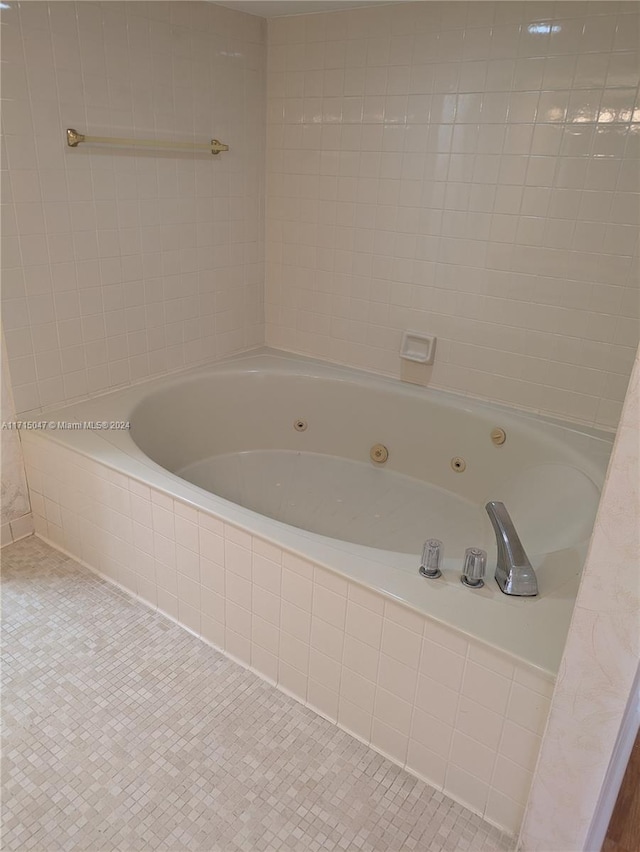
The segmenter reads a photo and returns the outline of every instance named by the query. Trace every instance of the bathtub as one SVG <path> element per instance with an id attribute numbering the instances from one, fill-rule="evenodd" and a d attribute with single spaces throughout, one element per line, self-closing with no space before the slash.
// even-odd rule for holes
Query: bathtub
<path id="1" fill-rule="evenodd" d="M 210 366 L 163 378 L 46 413 L 47 428 L 22 431 L 37 532 L 99 573 L 159 609 L 256 672 L 501 827 L 517 831 L 570 618 L 611 447 L 611 436 L 573 425 L 304 358 L 262 349 Z M 494 581 L 495 538 L 483 505 L 492 499 L 506 503 L 539 579 L 539 595 L 533 599 L 504 596 Z M 463 553 L 470 545 L 488 550 L 488 569 L 484 588 L 471 590 L 460 583 Z M 444 541 L 443 577 L 429 581 L 418 574 L 421 546 L 429 536 Z M 380 445 L 389 453 L 383 463 L 371 459 Z M 491 440 L 495 427 L 507 434 L 502 445 Z"/>

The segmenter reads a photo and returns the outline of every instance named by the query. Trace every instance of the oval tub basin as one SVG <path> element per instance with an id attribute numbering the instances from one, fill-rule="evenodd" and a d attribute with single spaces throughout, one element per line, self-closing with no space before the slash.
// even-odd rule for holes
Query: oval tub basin
<path id="1" fill-rule="evenodd" d="M 386 594 L 435 619 L 551 673 L 557 671 L 611 448 L 611 436 L 587 428 L 311 360 L 264 350 L 92 399 L 47 415 L 50 420 L 130 420 L 131 430 L 57 431 L 46 436 L 307 559 Z M 490 500 L 504 501 L 538 576 L 540 595 L 534 599 L 503 596 L 493 578 L 496 555 L 495 538 L 483 505 Z M 464 549 L 473 545 L 489 552 L 485 587 L 473 592 L 459 583 Z M 444 544 L 443 577 L 433 582 L 418 576 L 419 556 L 425 538 L 439 538 Z M 390 453 L 384 465 L 372 462 L 369 451 L 379 443 Z M 494 427 L 505 429 L 506 442 L 497 447 L 490 438 Z M 463 459 L 463 472 L 452 465 L 452 459 Z M 302 420 L 307 428 L 294 428 Z"/>

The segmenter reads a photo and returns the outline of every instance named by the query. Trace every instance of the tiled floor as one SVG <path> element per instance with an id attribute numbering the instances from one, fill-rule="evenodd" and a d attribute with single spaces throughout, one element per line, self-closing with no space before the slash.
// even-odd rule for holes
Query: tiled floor
<path id="1" fill-rule="evenodd" d="M 3 667 L 3 850 L 145 851 L 154 850 L 221 852 L 348 850 L 356 851 L 509 850 L 513 842 L 494 828 L 198 640 L 184 630 L 118 591 L 34 537 L 13 544 L 2 550 L 4 662 Z"/>

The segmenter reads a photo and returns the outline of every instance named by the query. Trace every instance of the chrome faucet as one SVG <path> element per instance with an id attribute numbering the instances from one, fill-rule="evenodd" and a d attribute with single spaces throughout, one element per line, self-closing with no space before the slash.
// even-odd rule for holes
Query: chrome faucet
<path id="1" fill-rule="evenodd" d="M 497 544 L 497 562 L 495 574 L 495 578 L 502 592 L 509 595 L 520 596 L 534 596 L 538 594 L 537 578 L 534 570 L 525 552 L 512 520 L 504 504 L 500 502 L 488 502 L 485 507 L 496 534 Z"/>

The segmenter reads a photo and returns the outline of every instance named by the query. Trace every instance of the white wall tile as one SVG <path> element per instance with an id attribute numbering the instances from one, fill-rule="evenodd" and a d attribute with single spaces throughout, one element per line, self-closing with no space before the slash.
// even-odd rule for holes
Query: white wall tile
<path id="1" fill-rule="evenodd" d="M 430 678 L 420 674 L 417 679 L 415 701 L 416 707 L 440 720 L 450 724 L 455 718 L 458 705 L 459 693 L 446 687 Z"/>
<path id="2" fill-rule="evenodd" d="M 459 702 L 456 720 L 456 728 L 483 744 L 497 750 L 504 722 L 504 717 L 462 696 Z"/>
<path id="3" fill-rule="evenodd" d="M 203 557 L 213 563 L 220 565 L 224 565 L 224 539 L 220 536 L 213 533 L 201 527 L 199 531 L 199 542 L 200 552 Z"/>
<path id="4" fill-rule="evenodd" d="M 220 594 L 224 594 L 225 582 L 225 574 L 223 566 L 212 561 L 203 555 L 199 561 L 199 575 L 201 584 L 205 587 L 215 591 Z"/>
<path id="5" fill-rule="evenodd" d="M 465 669 L 462 687 L 462 694 L 466 697 L 497 713 L 504 713 L 506 709 L 511 687 L 511 680 L 488 670 L 468 660 Z"/>
<path id="6" fill-rule="evenodd" d="M 339 661 L 337 661 L 317 650 L 312 646 L 310 651 L 309 662 L 309 675 L 311 679 L 331 690 L 337 695 L 340 689 L 341 666 Z"/>
<path id="7" fill-rule="evenodd" d="M 227 598 L 248 611 L 251 611 L 252 590 L 250 581 L 238 575 L 232 571 L 226 571 L 225 576 L 225 594 Z"/>
<path id="8" fill-rule="evenodd" d="M 156 560 L 174 571 L 176 567 L 176 553 L 175 542 L 171 539 L 164 536 L 158 533 L 153 533 L 153 553 Z"/>
<path id="9" fill-rule="evenodd" d="M 398 661 L 415 670 L 418 666 L 422 644 L 422 635 L 385 619 L 383 628 L 381 648 L 384 654 L 388 655 Z M 410 618 L 409 623 L 415 625 L 415 621 Z M 410 617 L 415 613 L 408 613 Z"/>
<path id="10" fill-rule="evenodd" d="M 276 684 L 278 676 L 278 656 L 271 654 L 260 645 L 252 644 L 251 651 L 251 662 L 252 668 L 271 683 Z"/>
<path id="11" fill-rule="evenodd" d="M 203 638 L 214 645 L 218 648 L 223 648 L 225 641 L 225 632 L 224 623 L 208 617 L 201 615 L 201 634 Z"/>
<path id="12" fill-rule="evenodd" d="M 377 679 L 379 660 L 379 651 L 369 644 L 365 643 L 347 633 L 344 640 L 343 657 L 344 666 L 352 672 L 357 672 L 365 678 L 375 683 Z"/>
<path id="13" fill-rule="evenodd" d="M 420 710 L 415 707 L 411 729 L 411 738 L 442 758 L 447 759 L 449 755 L 452 735 L 454 730 L 452 724 L 448 724 Z"/>
<path id="14" fill-rule="evenodd" d="M 342 694 L 339 699 L 338 720 L 338 724 L 368 743 L 371 735 L 372 718 L 371 714 L 363 710 L 349 701 Z"/>
<path id="15" fill-rule="evenodd" d="M 226 538 L 224 543 L 225 565 L 230 572 L 234 573 L 248 581 L 251 579 L 252 559 L 251 551 L 231 541 Z"/>
<path id="16" fill-rule="evenodd" d="M 229 631 L 250 641 L 251 638 L 251 612 L 227 599 L 225 600 L 225 624 L 228 635 Z"/>
<path id="17" fill-rule="evenodd" d="M 489 785 L 467 772 L 450 763 L 447 770 L 445 782 L 446 789 L 450 790 L 457 800 L 465 804 L 471 809 L 478 813 L 484 813 L 489 791 Z"/>
<path id="18" fill-rule="evenodd" d="M 198 523 L 200 528 L 212 533 L 221 538 L 224 538 L 225 533 L 224 524 L 221 520 L 205 513 L 206 512 L 198 512 Z"/>
<path id="19" fill-rule="evenodd" d="M 308 684 L 307 700 L 310 706 L 318 710 L 324 716 L 332 721 L 336 721 L 338 714 L 339 697 L 338 693 L 328 688 L 323 684 L 310 677 Z"/>
<path id="20" fill-rule="evenodd" d="M 257 587 L 254 582 L 252 589 L 252 610 L 253 614 L 258 616 L 271 624 L 276 626 L 280 626 L 280 597 Z"/>
<path id="21" fill-rule="evenodd" d="M 475 644 L 471 644 L 469 650 L 469 660 L 478 663 L 484 667 L 489 669 L 506 678 L 510 679 L 513 677 L 515 668 L 512 660 L 505 655 L 491 649 Z"/>
<path id="22" fill-rule="evenodd" d="M 282 593 L 283 599 L 308 612 L 311 612 L 312 592 L 312 584 L 311 580 L 304 577 L 285 567 L 282 572 Z"/>
<path id="23" fill-rule="evenodd" d="M 408 745 L 408 736 L 400 731 L 396 728 L 383 722 L 380 718 L 374 717 L 372 722 L 371 745 L 400 763 L 405 763 Z"/>
<path id="24" fill-rule="evenodd" d="M 197 553 L 199 550 L 199 536 L 197 524 L 180 517 L 175 517 L 175 538 L 177 545 L 188 549 Z"/>
<path id="25" fill-rule="evenodd" d="M 305 610 L 286 600 L 282 600 L 280 611 L 280 618 L 282 629 L 291 635 L 308 644 L 310 638 L 311 624 L 311 614 Z"/>
<path id="26" fill-rule="evenodd" d="M 251 659 L 251 643 L 248 637 L 239 634 L 228 627 L 225 630 L 225 649 L 231 656 L 246 665 L 250 665 Z"/>
<path id="27" fill-rule="evenodd" d="M 384 599 L 378 594 L 359 585 L 350 583 L 348 587 L 348 599 L 361 607 L 368 609 L 377 614 L 382 615 L 384 608 Z"/>
<path id="28" fill-rule="evenodd" d="M 253 583 L 266 591 L 279 595 L 281 586 L 281 567 L 280 563 L 264 557 L 254 551 L 252 559 L 252 577 Z"/>
<path id="29" fill-rule="evenodd" d="M 514 683 L 509 700 L 507 711 L 507 716 L 510 720 L 535 733 L 541 734 L 548 714 L 550 703 L 549 699 L 524 687 Z"/>
<path id="30" fill-rule="evenodd" d="M 417 674 L 414 668 L 402 664 L 392 657 L 388 656 L 381 652 L 378 671 L 378 683 L 382 687 L 405 701 L 413 703 L 415 698 Z"/>
<path id="31" fill-rule="evenodd" d="M 176 518 L 176 527 L 178 517 L 192 524 L 198 524 L 198 511 L 193 507 L 181 502 L 180 500 L 174 500 L 173 503 L 174 511 Z"/>
<path id="32" fill-rule="evenodd" d="M 178 574 L 177 579 L 178 599 L 183 603 L 199 612 L 201 607 L 200 588 L 200 584 L 183 575 Z"/>
<path id="33" fill-rule="evenodd" d="M 252 549 L 255 555 L 259 556 L 281 565 L 282 559 L 282 552 L 280 548 L 270 543 L 254 537 L 252 540 Z"/>
<path id="34" fill-rule="evenodd" d="M 252 538 L 250 534 L 232 525 L 224 523 L 224 535 L 226 540 L 245 550 L 252 551 Z"/>
<path id="35" fill-rule="evenodd" d="M 157 590 L 157 603 L 158 609 L 166 614 L 170 617 L 177 620 L 179 616 L 178 607 L 178 601 L 177 597 L 158 585 Z"/>
<path id="36" fill-rule="evenodd" d="M 344 630 L 313 616 L 311 626 L 311 637 L 310 639 L 311 647 L 321 652 L 330 658 L 338 662 L 342 661 L 344 634 Z"/>
<path id="37" fill-rule="evenodd" d="M 279 629 L 272 624 L 255 615 L 254 612 L 252 620 L 252 642 L 271 654 L 277 657 L 279 649 Z"/>
<path id="38" fill-rule="evenodd" d="M 408 735 L 410 730 L 411 724 L 412 707 L 411 703 L 400 698 L 396 695 L 378 686 L 376 693 L 374 711 L 374 717 L 382 722 L 386 725 L 393 728 L 403 735 Z"/>
<path id="39" fill-rule="evenodd" d="M 296 668 L 286 663 L 281 657 L 278 668 L 278 682 L 279 686 L 292 695 L 306 702 L 307 693 L 308 679 L 307 675 Z"/>
<path id="40" fill-rule="evenodd" d="M 392 601 L 386 599 L 385 604 L 384 615 L 386 619 L 400 626 L 404 629 L 408 629 L 421 636 L 424 629 L 424 619 L 420 614 Z"/>
<path id="41" fill-rule="evenodd" d="M 178 573 L 183 575 L 196 582 L 200 583 L 200 560 L 198 554 L 179 545 L 176 548 L 176 566 Z"/>
<path id="42" fill-rule="evenodd" d="M 414 740 L 410 739 L 408 744 L 407 757 L 407 768 L 414 773 L 420 776 L 433 786 L 440 789 L 444 786 L 445 780 L 447 763 L 445 759 L 430 750 Z"/>
<path id="43" fill-rule="evenodd" d="M 289 571 L 299 575 L 308 580 L 312 580 L 314 568 L 311 563 L 295 555 L 285 552 L 284 551 L 282 562 L 283 566 Z"/>
<path id="44" fill-rule="evenodd" d="M 504 826 L 506 830 L 513 834 L 517 834 L 521 823 L 524 811 L 524 806 L 508 796 L 501 793 L 495 789 L 490 789 L 485 812 L 485 818 L 494 824 Z"/>
<path id="45" fill-rule="evenodd" d="M 638 126 L 632 103 L 639 75 L 635 54 L 615 48 L 637 29 L 637 10 L 626 16 L 619 6 L 602 16 L 595 3 L 567 8 L 553 32 L 536 32 L 540 11 L 513 3 L 483 4 L 486 20 L 479 24 L 477 4 L 464 3 L 438 16 L 428 4 L 396 4 L 393 18 L 404 16 L 412 22 L 398 42 L 370 40 L 367 9 L 322 16 L 330 25 L 316 32 L 313 61 L 326 73 L 308 71 L 309 55 L 304 26 L 286 28 L 271 20 L 267 121 L 268 222 L 266 305 L 267 343 L 287 349 L 399 377 L 398 343 L 406 327 L 439 336 L 439 349 L 427 383 L 612 429 L 615 424 L 638 336 L 637 318 L 620 301 L 616 288 L 630 286 L 638 303 L 637 180 L 618 181 L 620 172 L 634 173 L 630 143 Z M 603 349 L 586 372 L 561 346 L 567 338 L 577 345 L 602 340 L 624 346 L 625 366 Z M 526 360 L 529 330 L 550 337 L 540 358 Z M 585 285 L 597 282 L 601 291 L 591 307 Z M 516 295 L 512 281 L 525 272 L 528 286 Z M 618 320 L 635 319 L 623 336 L 614 331 Z M 491 301 L 474 299 L 478 280 Z M 349 40 L 336 36 L 349 20 Z M 474 339 L 473 357 L 465 347 Z M 314 17 L 299 18 L 314 27 Z"/>
<path id="46" fill-rule="evenodd" d="M 262 299 L 263 258 L 262 161 L 264 146 L 265 24 L 254 17 L 208 5 L 206 34 L 176 5 L 177 25 L 160 40 L 146 36 L 154 21 L 154 7 L 117 2 L 94 10 L 91 28 L 82 25 L 88 9 L 82 4 L 42 4 L 39 19 L 28 6 L 16 7 L 12 20 L 3 23 L 3 97 L 9 106 L 3 116 L 9 170 L 2 190 L 18 240 L 2 254 L 5 271 L 23 268 L 29 289 L 18 299 L 3 287 L 4 323 L 21 334 L 22 342 L 7 341 L 19 410 L 34 410 L 228 354 L 263 342 Z M 104 135 L 205 141 L 215 134 L 223 137 L 232 150 L 215 158 L 203 154 L 169 157 L 137 152 L 66 147 L 65 128 L 75 125 L 79 131 Z M 179 77 L 182 72 L 203 82 L 185 98 Z M 187 58 L 181 54 L 185 37 L 194 42 Z M 150 76 L 143 69 L 153 58 L 158 66 Z M 53 334 L 29 333 L 47 324 Z M 29 375 L 24 357 L 30 357 L 36 375 Z M 103 353 L 95 363 L 96 343 Z M 214 81 L 225 78 L 222 90 Z M 212 108 L 217 126 L 211 126 Z"/>
<path id="47" fill-rule="evenodd" d="M 468 772 L 484 782 L 490 782 L 496 758 L 494 751 L 457 730 L 453 735 L 451 744 L 450 759 L 455 765 L 464 767 Z"/>
<path id="48" fill-rule="evenodd" d="M 430 645 L 426 646 L 427 641 L 441 646 L 459 655 L 466 656 L 469 645 L 466 639 L 454 631 L 439 623 L 426 618 L 424 631 L 425 643 L 423 646 L 423 655 L 427 652 L 427 648 L 433 654 L 434 650 Z"/>
<path id="49" fill-rule="evenodd" d="M 435 681 L 457 691 L 461 687 L 464 669 L 464 658 L 430 642 L 424 640 L 420 664 L 420 672 Z"/>
<path id="50" fill-rule="evenodd" d="M 309 654 L 309 647 L 308 643 L 300 640 L 287 633 L 283 630 L 281 634 L 280 643 L 280 657 L 287 665 L 296 668 L 300 673 L 308 674 Z"/>
<path id="51" fill-rule="evenodd" d="M 152 523 L 154 531 L 171 540 L 175 540 L 175 534 L 174 517 L 173 512 L 162 508 L 156 505 L 152 505 Z"/>
<path id="52" fill-rule="evenodd" d="M 316 566 L 314 573 L 314 582 L 317 587 L 321 587 L 333 593 L 333 595 L 345 598 L 347 597 L 348 584 L 346 580 L 334 573 Z M 342 608 L 342 604 L 338 602 L 337 598 L 330 597 L 328 600 L 333 601 L 338 607 Z"/>
<path id="53" fill-rule="evenodd" d="M 178 589 L 177 582 L 177 571 L 157 560 L 155 562 L 155 571 L 156 581 L 158 588 L 163 590 L 173 596 L 177 598 Z"/>
<path id="54" fill-rule="evenodd" d="M 500 754 L 523 767 L 531 767 L 534 763 L 534 757 L 540 750 L 540 737 L 524 728 L 509 721 L 505 721 L 500 744 Z"/>
<path id="55" fill-rule="evenodd" d="M 225 622 L 225 599 L 223 595 L 201 586 L 200 591 L 201 610 L 203 618 L 207 617 L 209 619 L 215 621 L 223 626 Z"/>
<path id="56" fill-rule="evenodd" d="M 338 594 L 320 585 L 316 585 L 314 589 L 312 608 L 314 615 L 337 628 L 344 630 L 346 611 L 346 596 Z M 328 576 L 332 576 L 328 572 L 324 572 Z"/>
<path id="57" fill-rule="evenodd" d="M 519 765 L 499 755 L 496 761 L 492 782 L 492 786 L 498 791 L 508 796 L 521 804 L 525 804 L 528 796 L 532 778 L 532 772 L 525 769 Z"/>
<path id="58" fill-rule="evenodd" d="M 376 615 L 372 611 L 358 605 L 349 600 L 347 605 L 346 620 L 346 631 L 348 635 L 357 639 L 374 648 L 379 649 L 381 640 L 383 620 L 381 616 Z"/>

